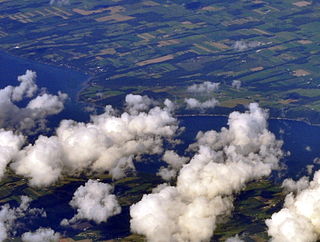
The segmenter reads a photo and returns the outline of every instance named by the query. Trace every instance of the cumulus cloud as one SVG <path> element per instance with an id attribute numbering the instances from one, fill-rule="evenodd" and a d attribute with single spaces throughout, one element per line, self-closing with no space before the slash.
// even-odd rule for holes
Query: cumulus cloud
<path id="1" fill-rule="evenodd" d="M 202 102 L 194 98 L 187 98 L 186 97 L 185 102 L 187 105 L 187 109 L 201 109 L 201 110 L 209 108 L 214 108 L 219 102 L 214 98 L 212 98 L 206 101 Z"/>
<path id="2" fill-rule="evenodd" d="M 95 180 L 90 179 L 84 186 L 80 186 L 75 192 L 71 201 L 70 200 L 70 204 L 73 208 L 77 209 L 77 213 L 74 217 L 69 220 L 65 219 L 60 223 L 63 225 L 67 225 L 75 222 L 82 219 L 92 220 L 99 224 L 99 223 L 107 221 L 109 217 L 119 214 L 121 212 L 121 208 L 117 200 L 115 195 L 111 194 L 113 192 L 113 188 L 111 185 L 99 182 Z"/>
<path id="3" fill-rule="evenodd" d="M 1 207 L 0 212 L 0 241 L 4 241 L 6 239 L 10 236 L 11 236 L 14 230 L 15 226 L 17 226 L 16 221 L 18 219 L 26 216 L 30 214 L 34 214 L 38 213 L 42 216 L 45 216 L 44 213 L 42 209 L 32 208 L 34 209 L 29 209 L 29 207 L 31 200 L 29 197 L 25 196 L 21 196 L 21 203 L 19 207 L 15 208 L 11 208 L 9 204 L 6 204 Z"/>
<path id="4" fill-rule="evenodd" d="M 149 96 L 145 96 L 130 94 L 128 94 L 125 99 L 126 105 L 127 110 L 131 113 L 139 113 L 140 111 L 144 111 L 149 110 L 151 106 L 156 104 L 156 102 L 148 97 Z"/>
<path id="5" fill-rule="evenodd" d="M 46 121 L 46 117 L 50 115 L 56 114 L 62 111 L 64 107 L 64 103 L 67 98 L 66 94 L 59 92 L 58 95 L 54 95 L 43 93 L 36 96 L 35 95 L 38 90 L 38 88 L 35 82 L 36 76 L 35 72 L 27 70 L 25 74 L 18 77 L 20 84 L 19 86 L 7 86 L 0 90 L 0 127 L 15 129 L 22 131 L 28 131 L 36 127 L 43 128 Z M 31 99 L 25 107 L 20 107 L 19 102 L 28 100 Z"/>
<path id="6" fill-rule="evenodd" d="M 198 109 L 202 110 L 210 108 L 214 108 L 218 103 L 218 102 L 215 98 L 211 97 L 210 99 L 210 97 L 214 91 L 218 90 L 219 88 L 220 83 L 215 83 L 207 81 L 199 84 L 192 84 L 194 85 L 188 87 L 186 91 L 196 94 L 198 98 L 185 98 L 184 102 L 186 103 L 187 109 Z M 199 94 L 202 99 L 206 100 L 202 102 L 198 100 L 199 96 Z"/>
<path id="7" fill-rule="evenodd" d="M 251 41 L 247 42 L 242 40 L 238 41 L 236 41 L 233 46 L 234 50 L 239 51 L 245 51 L 245 50 L 258 47 L 262 45 L 262 43 L 258 41 Z"/>
<path id="8" fill-rule="evenodd" d="M 161 167 L 157 175 L 161 176 L 163 179 L 168 181 L 175 177 L 177 173 L 182 167 L 185 164 L 189 161 L 189 158 L 187 157 L 180 156 L 175 152 L 171 150 L 166 150 L 162 158 L 162 160 L 166 162 L 168 165 L 168 167 Z"/>
<path id="9" fill-rule="evenodd" d="M 33 232 L 27 232 L 22 235 L 21 239 L 25 242 L 54 242 L 59 240 L 60 236 L 60 234 L 49 228 L 40 228 Z"/>
<path id="10" fill-rule="evenodd" d="M 219 87 L 220 83 L 216 83 L 207 81 L 204 82 L 199 84 L 194 84 L 188 87 L 187 90 L 188 92 L 199 93 L 206 93 L 213 92 L 219 89 Z"/>
<path id="11" fill-rule="evenodd" d="M 164 107 L 154 107 L 147 112 L 131 113 L 125 112 L 117 116 L 112 108 L 108 106 L 103 114 L 92 116 L 90 123 L 83 123 L 70 120 L 63 120 L 57 129 L 55 136 L 48 137 L 40 136 L 33 145 L 29 145 L 19 152 L 16 159 L 11 165 L 12 169 L 18 174 L 30 178 L 30 185 L 35 186 L 48 186 L 58 180 L 63 174 L 76 175 L 85 172 L 108 172 L 116 179 L 123 177 L 128 169 L 130 170 L 134 169 L 133 160 L 136 157 L 145 154 L 161 154 L 163 151 L 163 139 L 170 140 L 177 134 L 178 128 L 178 123 L 177 119 L 173 117 L 172 111 L 173 105 L 169 100 L 165 100 Z"/>
<path id="12" fill-rule="evenodd" d="M 7 131 L 3 129 L 0 129 L 0 181 L 4 175 L 6 169 L 9 162 L 14 159 L 14 158 L 24 143 L 25 139 L 25 137 L 21 135 L 15 134 L 11 131 Z"/>
<path id="13" fill-rule="evenodd" d="M 299 189 L 292 189 L 295 191 L 290 193 L 286 196 L 284 207 L 278 212 L 272 215 L 271 219 L 265 220 L 268 227 L 268 234 L 272 237 L 272 241 L 278 242 L 287 241 L 308 242 L 320 240 L 320 224 L 319 215 L 320 193 L 320 171 L 317 171 L 314 175 L 314 179 L 310 182 L 304 177 L 295 185 Z"/>
<path id="14" fill-rule="evenodd" d="M 239 90 L 241 86 L 241 81 L 239 80 L 233 80 L 232 83 L 232 87 Z"/>
<path id="15" fill-rule="evenodd" d="M 305 189 L 309 186 L 309 178 L 305 176 L 301 178 L 297 181 L 292 180 L 294 179 L 289 178 L 284 180 L 282 184 L 282 186 L 286 192 L 292 192 L 297 193 Z"/>
<path id="16" fill-rule="evenodd" d="M 196 152 L 190 162 L 182 167 L 177 178 L 176 186 L 162 185 L 151 194 L 143 196 L 141 201 L 131 206 L 130 211 L 131 219 L 130 223 L 132 232 L 145 235 L 149 241 L 155 242 L 160 241 L 206 241 L 210 239 L 216 227 L 223 217 L 231 213 L 233 206 L 233 196 L 241 190 L 247 182 L 270 174 L 272 170 L 279 168 L 279 159 L 284 155 L 281 150 L 282 142 L 277 140 L 273 134 L 267 129 L 267 120 L 268 114 L 256 104 L 249 104 L 249 111 L 244 113 L 234 112 L 229 115 L 229 128 L 222 128 L 220 132 L 213 131 L 201 132 L 197 135 L 197 142 L 191 146 Z"/>

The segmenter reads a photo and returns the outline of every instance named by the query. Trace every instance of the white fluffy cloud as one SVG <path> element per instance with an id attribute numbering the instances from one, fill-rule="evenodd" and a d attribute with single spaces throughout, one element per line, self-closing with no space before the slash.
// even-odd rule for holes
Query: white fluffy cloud
<path id="1" fill-rule="evenodd" d="M 262 43 L 258 41 L 252 41 L 248 42 L 241 40 L 240 41 L 236 41 L 233 46 L 233 48 L 237 51 L 244 51 L 251 48 L 255 48 L 260 46 L 264 43 Z"/>
<path id="2" fill-rule="evenodd" d="M 277 242 L 287 241 L 306 242 L 318 241 L 320 238 L 320 218 L 319 214 L 320 208 L 319 206 L 320 202 L 320 171 L 317 171 L 314 176 L 313 180 L 309 183 L 304 177 L 294 185 L 292 180 L 290 180 L 290 187 L 295 186 L 294 192 L 289 193 L 286 197 L 284 207 L 278 212 L 272 215 L 271 219 L 265 220 L 268 227 L 268 234 L 272 237 L 272 241 Z"/>
<path id="3" fill-rule="evenodd" d="M 232 83 L 232 87 L 239 90 L 241 86 L 241 81 L 239 80 L 233 80 Z"/>
<path id="4" fill-rule="evenodd" d="M 60 235 L 61 234 L 57 233 L 51 229 L 47 228 L 40 228 L 33 232 L 27 232 L 22 235 L 21 239 L 25 242 L 54 242 L 59 241 Z"/>
<path id="5" fill-rule="evenodd" d="M 145 111 L 150 109 L 151 106 L 156 104 L 156 102 L 148 97 L 149 96 L 145 96 L 130 94 L 128 94 L 125 99 L 126 105 L 127 110 L 131 113 L 137 113 L 141 111 Z"/>
<path id="6" fill-rule="evenodd" d="M 219 89 L 219 87 L 220 83 L 216 83 L 207 81 L 204 82 L 199 84 L 194 84 L 188 87 L 187 90 L 188 92 L 199 93 L 206 93 L 213 92 Z"/>
<path id="7" fill-rule="evenodd" d="M 250 104 L 249 111 L 244 113 L 234 112 L 230 114 L 228 123 L 230 129 L 224 128 L 219 132 L 211 131 L 204 133 L 200 132 L 197 136 L 197 143 L 191 146 L 191 149 L 197 149 L 196 153 L 189 163 L 183 166 L 177 178 L 177 186 L 162 185 L 151 194 L 143 196 L 141 201 L 131 206 L 130 210 L 131 220 L 131 231 L 145 235 L 149 241 L 155 242 L 159 241 L 206 241 L 210 239 L 218 222 L 232 211 L 233 195 L 241 190 L 247 182 L 270 174 L 272 169 L 277 169 L 279 160 L 283 154 L 281 150 L 282 142 L 277 140 L 273 134 L 267 129 L 267 113 L 256 104 Z"/>
<path id="8" fill-rule="evenodd" d="M 75 192 L 71 201 L 70 200 L 70 204 L 73 208 L 77 209 L 77 213 L 74 217 L 69 220 L 65 219 L 60 223 L 63 225 L 67 225 L 75 222 L 82 219 L 92 220 L 99 224 L 99 223 L 107 221 L 109 217 L 119 214 L 121 212 L 121 208 L 117 200 L 115 195 L 111 194 L 114 188 L 110 185 L 90 179 L 84 186 L 80 186 Z"/>
<path id="9" fill-rule="evenodd" d="M 35 95 L 38 90 L 38 88 L 35 82 L 36 76 L 35 72 L 27 70 L 25 74 L 18 77 L 20 84 L 19 86 L 7 86 L 0 90 L 0 127 L 17 129 L 23 131 L 28 131 L 36 127 L 40 128 L 44 128 L 46 117 L 50 115 L 56 114 L 62 111 L 64 107 L 64 103 L 67 98 L 66 94 L 59 92 L 58 95 L 54 95 L 43 93 L 36 96 Z M 18 102 L 23 101 L 27 101 L 27 99 L 31 99 L 25 107 L 21 107 Z"/>
<path id="10" fill-rule="evenodd" d="M 189 161 L 189 158 L 187 157 L 180 156 L 175 152 L 171 150 L 166 150 L 162 158 L 162 160 L 168 164 L 168 167 L 161 167 L 158 173 L 157 174 L 161 176 L 163 179 L 168 181 L 175 177 L 177 173 L 182 167 L 183 165 Z"/>
<path id="11" fill-rule="evenodd" d="M 197 95 L 197 98 L 185 98 L 184 103 L 185 101 L 187 109 L 198 109 L 202 110 L 210 108 L 214 108 L 218 103 L 216 99 L 212 97 L 212 93 L 217 90 L 219 89 L 219 87 L 220 83 L 214 83 L 208 81 L 198 84 L 192 84 L 194 85 L 188 87 L 186 91 L 193 93 Z M 198 100 L 199 96 L 199 94 L 202 99 L 206 100 L 202 102 Z"/>
<path id="12" fill-rule="evenodd" d="M 151 109 L 147 112 L 129 113 L 125 112 L 119 116 L 115 114 L 114 110 L 109 106 L 106 107 L 105 113 L 96 116 L 92 116 L 92 121 L 88 123 L 81 123 L 71 120 L 63 120 L 58 128 L 56 132 L 56 136 L 48 137 L 40 136 L 35 143 L 24 148 L 18 155 L 16 161 L 10 165 L 17 174 L 31 178 L 30 184 L 34 186 L 46 186 L 52 184 L 61 176 L 65 173 L 75 175 L 79 173 L 87 171 L 102 172 L 109 172 L 116 179 L 124 176 L 127 169 L 134 169 L 133 158 L 143 154 L 161 154 L 163 151 L 163 139 L 171 139 L 176 135 L 178 128 L 178 123 L 172 114 L 172 103 L 167 99 L 163 108 L 157 106 Z"/>
<path id="13" fill-rule="evenodd" d="M 2 178 L 4 174 L 8 164 L 16 155 L 22 146 L 25 140 L 24 136 L 15 134 L 11 131 L 7 131 L 3 129 L 0 129 L 0 179 Z"/>
<path id="14" fill-rule="evenodd" d="M 187 98 L 186 97 L 185 102 L 187 105 L 187 109 L 201 109 L 201 110 L 209 108 L 214 108 L 219 102 L 214 98 L 212 98 L 206 101 L 202 102 L 194 98 Z"/>

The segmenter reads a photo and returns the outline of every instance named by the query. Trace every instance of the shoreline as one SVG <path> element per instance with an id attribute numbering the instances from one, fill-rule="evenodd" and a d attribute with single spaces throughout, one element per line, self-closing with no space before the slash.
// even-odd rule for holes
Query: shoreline
<path id="1" fill-rule="evenodd" d="M 83 75 L 87 77 L 85 81 L 81 83 L 81 85 L 75 96 L 75 101 L 81 105 L 92 105 L 96 107 L 99 107 L 99 105 L 84 100 L 80 100 L 80 93 L 86 88 L 90 85 L 90 83 L 94 77 L 94 74 L 86 71 L 84 71 L 79 68 L 70 65 L 64 64 L 56 65 L 52 63 L 30 59 L 27 58 L 10 52 L 10 51 L 6 49 L 0 48 L 0 52 L 2 52 L 5 54 L 11 55 L 12 57 L 19 58 L 25 61 L 30 61 L 36 64 L 48 65 L 49 66 L 53 68 L 69 70 L 76 72 Z M 284 120 L 289 121 L 302 122 L 308 125 L 313 126 L 320 126 L 320 123 L 312 122 L 312 121 L 297 117 L 297 118 L 275 117 L 271 116 L 270 115 L 269 120 Z M 228 114 L 217 114 L 203 113 L 189 114 L 179 113 L 175 115 L 178 117 L 227 117 L 230 115 Z M 230 113 L 232 112 L 231 110 Z"/>
<path id="2" fill-rule="evenodd" d="M 313 123 L 309 121 L 298 118 L 294 119 L 296 118 L 275 117 L 269 117 L 268 120 L 279 120 L 288 121 L 301 122 L 306 124 L 310 126 L 314 126 L 319 127 L 320 125 L 320 123 Z M 226 118 L 230 115 L 228 114 L 212 114 L 208 113 L 200 114 L 202 113 L 196 114 L 185 114 L 179 113 L 181 114 L 176 114 L 177 117 L 226 117 Z"/>

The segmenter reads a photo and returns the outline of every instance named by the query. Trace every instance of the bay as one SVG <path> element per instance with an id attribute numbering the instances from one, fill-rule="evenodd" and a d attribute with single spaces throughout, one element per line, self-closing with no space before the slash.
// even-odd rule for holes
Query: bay
<path id="1" fill-rule="evenodd" d="M 72 70 L 39 63 L 9 54 L 3 51 L 0 51 L 0 88 L 10 85 L 14 86 L 19 85 L 17 78 L 19 75 L 23 75 L 27 70 L 31 70 L 37 72 L 37 77 L 36 82 L 39 88 L 45 88 L 50 94 L 55 94 L 59 91 L 61 91 L 68 94 L 69 98 L 65 105 L 65 109 L 58 115 L 48 118 L 52 121 L 51 126 L 54 128 L 61 119 L 72 119 L 80 121 L 87 121 L 89 117 L 89 114 L 83 111 L 84 105 L 77 102 L 77 96 L 82 87 L 85 85 L 89 78 L 89 76 L 77 71 Z"/>

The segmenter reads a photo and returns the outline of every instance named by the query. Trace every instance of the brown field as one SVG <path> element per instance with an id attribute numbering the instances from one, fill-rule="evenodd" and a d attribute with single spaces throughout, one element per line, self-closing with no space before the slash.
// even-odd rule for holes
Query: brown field
<path id="1" fill-rule="evenodd" d="M 220 102 L 220 105 L 219 106 L 231 108 L 233 108 L 237 105 L 241 104 L 242 105 L 246 105 L 250 103 L 251 101 L 247 99 L 241 98 L 237 99 L 232 99 Z"/>
<path id="2" fill-rule="evenodd" d="M 106 54 L 112 55 L 117 53 L 115 49 L 113 48 L 106 48 L 108 49 L 104 49 L 100 51 L 97 55 L 97 56 L 102 55 L 108 55 Z"/>
<path id="3" fill-rule="evenodd" d="M 98 22 L 102 22 L 114 20 L 115 21 L 120 22 L 130 20 L 135 18 L 131 16 L 127 16 L 118 14 L 112 14 L 114 15 L 106 16 L 94 19 Z"/>
<path id="4" fill-rule="evenodd" d="M 293 76 L 300 77 L 310 75 L 311 73 L 307 71 L 302 69 L 297 69 L 299 70 L 294 70 L 293 72 Z"/>
<path id="5" fill-rule="evenodd" d="M 84 10 L 76 8 L 72 10 L 74 11 L 72 12 L 75 12 L 82 15 L 90 15 L 95 13 L 99 13 L 109 10 L 109 8 L 102 8 L 97 10 L 93 10 L 89 11 L 90 10 Z"/>
<path id="6" fill-rule="evenodd" d="M 151 39 L 155 38 L 155 36 L 149 33 L 145 33 L 141 34 L 138 34 L 137 36 L 145 40 L 145 41 L 149 41 Z"/>
<path id="7" fill-rule="evenodd" d="M 292 4 L 298 7 L 302 7 L 306 6 L 311 5 L 311 2 L 305 1 L 298 1 L 300 2 L 296 2 Z"/>
<path id="8" fill-rule="evenodd" d="M 249 69 L 254 72 L 257 71 L 262 71 L 264 68 L 261 66 L 253 68 Z"/>
<path id="9" fill-rule="evenodd" d="M 304 45 L 314 43 L 310 40 L 300 40 L 298 41 L 297 42 Z"/>
<path id="10" fill-rule="evenodd" d="M 279 103 L 287 105 L 285 104 L 288 104 L 297 102 L 300 100 L 292 99 L 283 99 L 279 101 Z"/>
<path id="11" fill-rule="evenodd" d="M 253 29 L 253 30 L 259 33 L 266 35 L 272 35 L 272 34 L 263 30 L 256 28 Z"/>
<path id="12" fill-rule="evenodd" d="M 229 21 L 224 21 L 221 23 L 225 26 L 238 25 L 240 25 L 248 23 L 255 21 L 256 21 L 258 20 L 252 17 L 247 17 L 245 18 L 241 18 Z"/>
<path id="13" fill-rule="evenodd" d="M 281 45 L 278 45 L 270 47 L 267 49 L 275 51 L 278 50 L 282 50 L 286 48 L 287 47 L 285 47 Z"/>
<path id="14" fill-rule="evenodd" d="M 143 61 L 136 63 L 136 65 L 140 66 L 144 66 L 150 64 L 160 63 L 165 61 L 170 60 L 174 58 L 174 56 L 170 54 L 171 55 L 168 55 L 156 58 Z"/>

